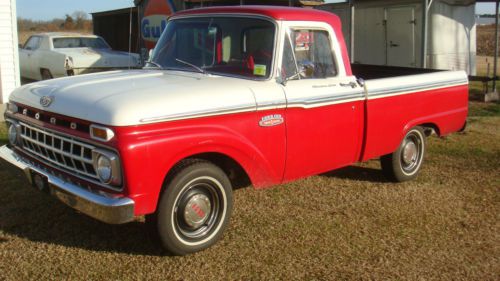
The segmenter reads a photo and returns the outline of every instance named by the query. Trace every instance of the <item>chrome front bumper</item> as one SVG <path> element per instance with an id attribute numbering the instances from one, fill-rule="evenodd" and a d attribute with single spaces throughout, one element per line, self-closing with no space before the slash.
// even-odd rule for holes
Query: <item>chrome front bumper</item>
<path id="1" fill-rule="evenodd" d="M 27 177 L 30 183 L 32 182 L 32 171 L 46 177 L 48 184 L 50 194 L 69 206 L 98 220 L 112 224 L 117 224 L 129 222 L 134 218 L 134 207 L 135 203 L 132 199 L 124 197 L 120 198 L 111 198 L 104 195 L 92 192 L 66 181 L 52 174 L 45 170 L 30 163 L 21 157 L 7 146 L 0 147 L 0 159 L 22 170 Z"/>

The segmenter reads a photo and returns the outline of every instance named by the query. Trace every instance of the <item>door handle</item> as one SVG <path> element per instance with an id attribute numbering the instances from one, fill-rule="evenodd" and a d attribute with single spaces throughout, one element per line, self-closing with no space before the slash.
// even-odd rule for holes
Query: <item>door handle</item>
<path id="1" fill-rule="evenodd" d="M 348 82 L 350 83 L 340 83 L 338 84 L 343 87 L 347 87 L 356 88 L 357 87 L 357 83 L 353 82 Z"/>
<path id="2" fill-rule="evenodd" d="M 391 41 L 390 42 L 390 47 L 399 47 L 399 44 L 396 44 Z"/>

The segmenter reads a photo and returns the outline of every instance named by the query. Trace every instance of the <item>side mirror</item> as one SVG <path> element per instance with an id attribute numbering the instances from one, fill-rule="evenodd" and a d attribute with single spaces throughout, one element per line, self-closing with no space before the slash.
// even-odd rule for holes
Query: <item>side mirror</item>
<path id="1" fill-rule="evenodd" d="M 23 49 L 23 44 L 19 43 L 18 46 L 19 49 Z"/>

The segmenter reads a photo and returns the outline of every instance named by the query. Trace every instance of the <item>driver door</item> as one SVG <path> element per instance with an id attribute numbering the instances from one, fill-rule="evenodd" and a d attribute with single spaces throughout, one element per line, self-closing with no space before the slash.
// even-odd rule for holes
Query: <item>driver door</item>
<path id="1" fill-rule="evenodd" d="M 287 154 L 284 181 L 325 172 L 355 162 L 359 156 L 359 148 L 361 147 L 362 135 L 361 125 L 363 121 L 363 89 L 356 82 L 354 76 L 346 76 L 340 56 L 336 56 L 336 52 L 340 53 L 339 48 L 335 49 L 329 31 L 324 29 L 298 28 L 291 27 L 285 36 L 284 49 L 281 73 L 285 80 L 284 85 L 287 102 L 286 116 L 287 142 Z"/>

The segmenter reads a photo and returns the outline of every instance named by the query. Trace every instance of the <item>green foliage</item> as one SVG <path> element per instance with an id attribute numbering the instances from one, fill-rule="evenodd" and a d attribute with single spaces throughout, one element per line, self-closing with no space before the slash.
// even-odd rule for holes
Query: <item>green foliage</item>
<path id="1" fill-rule="evenodd" d="M 4 122 L 0 122 L 0 145 L 6 144 L 8 142 L 7 129 L 6 124 Z"/>

